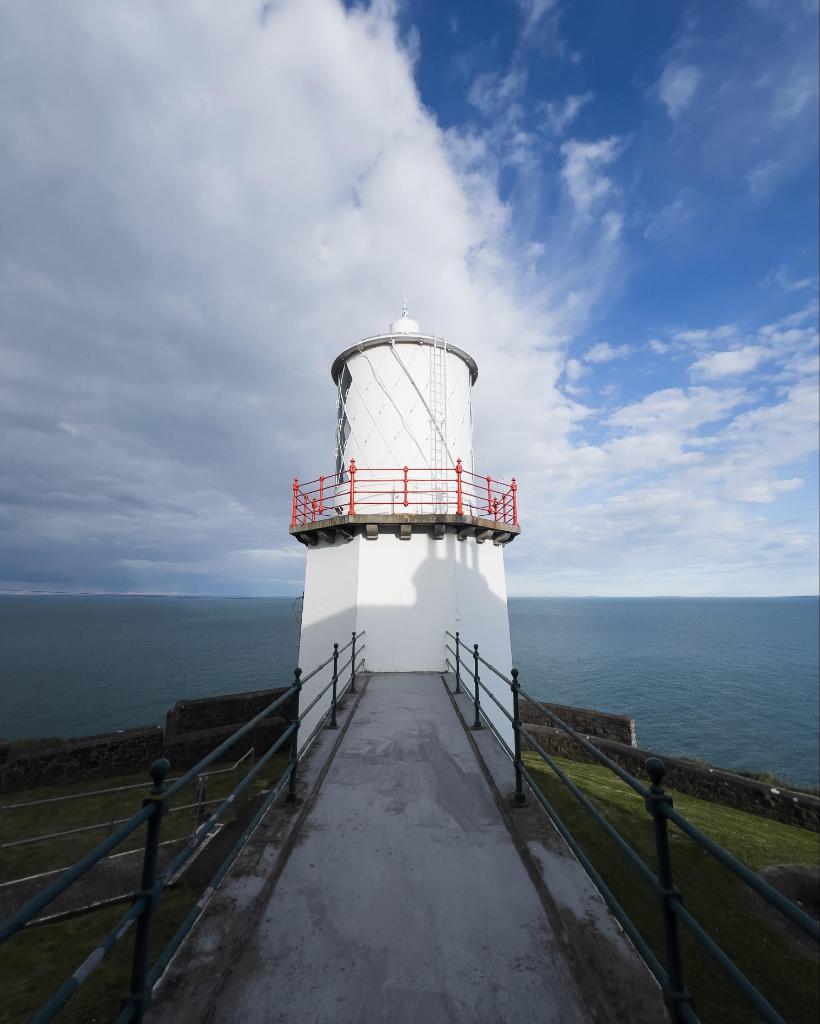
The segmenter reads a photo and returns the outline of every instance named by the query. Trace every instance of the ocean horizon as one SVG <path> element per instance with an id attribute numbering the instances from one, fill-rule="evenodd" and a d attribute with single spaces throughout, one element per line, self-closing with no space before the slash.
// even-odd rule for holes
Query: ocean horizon
<path id="1" fill-rule="evenodd" d="M 771 597 L 512 597 L 509 604 L 513 657 L 524 688 L 540 699 L 634 716 L 639 745 L 667 755 L 690 756 L 737 771 L 770 772 L 803 786 L 818 785 L 820 711 L 817 682 L 820 671 L 820 597 L 809 594 Z M 291 679 L 298 649 L 298 599 L 291 597 L 123 594 L 0 593 L 0 735 L 8 740 L 78 736 L 161 722 L 177 700 L 286 685 Z"/>

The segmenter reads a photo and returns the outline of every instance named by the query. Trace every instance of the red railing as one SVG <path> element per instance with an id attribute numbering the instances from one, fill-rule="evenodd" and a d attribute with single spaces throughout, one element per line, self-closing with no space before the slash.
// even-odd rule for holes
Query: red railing
<path id="1" fill-rule="evenodd" d="M 358 468 L 354 460 L 338 474 L 324 476 L 302 483 L 294 478 L 291 526 L 304 525 L 339 516 L 377 514 L 453 514 L 487 519 L 510 526 L 518 527 L 517 484 L 514 477 L 510 484 L 464 470 L 459 458 L 454 468 L 435 469 L 425 468 Z"/>

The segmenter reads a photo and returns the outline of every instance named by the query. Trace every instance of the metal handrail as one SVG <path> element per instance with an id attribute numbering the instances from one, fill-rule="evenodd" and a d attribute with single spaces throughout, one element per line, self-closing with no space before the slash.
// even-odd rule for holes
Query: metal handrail
<path id="1" fill-rule="evenodd" d="M 691 995 L 683 984 L 682 959 L 677 930 L 678 919 L 765 1021 L 783 1022 L 773 1007 L 682 904 L 680 892 L 673 885 L 667 821 L 671 821 L 701 847 L 806 934 L 820 941 L 820 927 L 813 919 L 673 809 L 672 801 L 661 785 L 666 768 L 657 757 L 650 757 L 645 764 L 653 785 L 649 789 L 521 687 L 516 669 L 507 677 L 479 654 L 478 645 L 472 645 L 473 669 L 460 657 L 460 646 L 470 647 L 459 636 L 445 629 L 445 636 L 455 640 L 455 652 L 445 640 L 445 650 L 455 658 L 457 667 L 466 669 L 474 681 L 475 728 L 479 726 L 479 716 L 484 719 L 513 761 L 516 772 L 516 800 L 519 804 L 520 779 L 526 780 L 532 792 L 580 862 L 660 984 L 675 1021 L 698 1022 L 691 1004 Z M 663 966 L 541 790 L 520 756 L 520 741 L 522 737 L 616 844 L 660 899 L 663 913 L 667 964 Z M 579 745 L 641 795 L 654 823 L 658 861 L 657 875 L 520 722 L 518 710 L 519 695 L 527 699 Z M 478 691 L 485 691 L 513 725 L 516 751 L 512 751 L 481 706 Z M 480 662 L 511 688 L 513 699 L 512 716 L 477 674 Z M 460 692 L 460 672 L 456 678 L 456 692 Z M 447 668 L 454 668 L 447 657 Z"/>
<path id="2" fill-rule="evenodd" d="M 321 731 L 331 714 L 332 708 L 329 707 L 319 720 L 310 735 L 304 742 L 299 753 L 302 758 L 316 737 Z M 353 676 L 349 679 L 338 695 L 339 700 L 352 690 L 353 684 Z M 361 669 L 364 663 L 364 659 L 362 659 L 357 668 L 356 673 Z"/>
<path id="3" fill-rule="evenodd" d="M 111 787 L 103 789 L 93 790 L 30 801 L 10 803 L 0 805 L 0 813 L 20 809 L 110 794 L 117 794 L 139 789 L 145 790 L 145 782 Z M 250 747 L 234 764 L 208 772 L 202 774 L 210 778 L 215 775 L 229 773 L 235 770 L 251 753 Z M 169 779 L 169 783 L 177 780 Z"/>
<path id="4" fill-rule="evenodd" d="M 310 710 L 315 706 L 328 690 L 332 688 L 334 680 L 332 678 L 325 686 L 325 687 L 316 694 L 314 698 L 300 714 L 300 720 L 305 717 Z M 345 664 L 337 672 L 342 672 L 351 665 L 352 658 L 349 658 Z M 326 664 L 333 660 L 332 656 Z"/>
<path id="5" fill-rule="evenodd" d="M 81 793 L 4 805 L 0 806 L 0 813 L 10 810 L 23 809 L 94 796 L 113 794 L 115 799 L 112 803 L 111 817 L 104 821 L 61 831 L 56 833 L 48 833 L 0 843 L 0 850 L 16 848 L 26 845 L 33 845 L 43 842 L 106 828 L 110 830 L 115 826 L 128 821 L 130 817 L 118 818 L 113 817 L 116 799 L 121 793 L 145 789 L 145 782 L 142 783 L 85 792 Z M 212 778 L 218 775 L 233 773 L 253 752 L 252 746 L 233 765 L 203 773 L 196 778 Z M 198 806 L 206 806 L 219 800 L 210 800 L 170 807 L 166 813 L 172 814 Z M 7 886 L 23 879 L 4 880 L 0 885 Z"/>
<path id="6" fill-rule="evenodd" d="M 820 942 L 820 926 L 794 904 L 685 818 L 673 809 L 672 803 L 661 805 L 659 811 L 683 831 L 708 853 L 773 906 L 810 937 Z M 631 780 L 632 788 L 650 800 L 653 794 L 593 745 L 579 736 L 573 729 L 550 712 L 540 701 L 521 690 L 520 692 L 538 708 L 560 723 L 560 728 L 575 739 L 586 749 L 595 752 L 599 761 L 610 768 L 614 765 L 620 777 L 627 776 L 624 781 Z"/>
<path id="7" fill-rule="evenodd" d="M 87 958 L 36 1013 L 34 1022 L 48 1022 L 68 1001 L 126 933 L 136 923 L 130 990 L 117 1022 L 142 1021 L 150 1003 L 152 988 L 178 947 L 203 910 L 206 903 L 273 802 L 288 785 L 288 801 L 295 801 L 298 766 L 317 730 L 300 747 L 298 734 L 302 721 L 316 700 L 300 713 L 299 696 L 304 682 L 333 661 L 333 680 L 320 692 L 322 697 L 332 685 L 334 693 L 329 707 L 320 718 L 318 729 L 330 718 L 334 725 L 338 700 L 355 687 L 356 667 L 353 656 L 339 669 L 338 656 L 365 634 L 353 632 L 351 640 L 341 648 L 336 643 L 332 656 L 302 679 L 301 668 L 295 668 L 293 685 L 170 785 L 166 784 L 170 765 L 164 758 L 151 765 L 152 788 L 141 809 L 98 845 L 28 901 L 0 925 L 0 944 L 34 921 L 41 911 L 143 824 L 147 825 L 141 882 L 130 907 Z M 149 921 L 165 887 L 267 763 L 287 743 L 291 744 L 288 763 L 252 818 L 223 861 L 203 895 L 152 966 L 148 962 Z M 225 799 L 206 802 L 220 804 L 205 822 L 201 824 L 164 869 L 157 871 L 161 819 L 170 811 L 169 800 L 259 723 L 288 701 L 292 701 L 286 727 Z M 339 673 L 352 666 L 349 680 L 337 691 Z M 362 657 L 358 669 L 365 665 Z"/>
<path id="8" fill-rule="evenodd" d="M 204 840 L 222 815 L 247 788 L 259 772 L 298 728 L 298 722 L 294 722 L 285 729 L 279 737 L 257 761 L 236 787 L 220 804 L 204 823 L 199 826 L 166 868 L 161 876 L 163 885 L 178 872 Z"/>
<path id="9" fill-rule="evenodd" d="M 348 466 L 306 482 L 293 479 L 290 528 L 317 523 L 342 515 L 355 516 L 360 508 L 385 514 L 395 514 L 397 506 L 401 509 L 486 518 L 496 523 L 518 529 L 517 481 L 513 476 L 510 483 L 470 472 L 463 468 L 460 458 L 451 466 L 432 469 L 428 467 L 357 467 L 352 458 Z"/>
<path id="10" fill-rule="evenodd" d="M 658 893 L 661 889 L 658 879 L 633 848 L 593 805 L 582 791 L 566 774 L 554 760 L 519 723 L 518 732 L 527 740 L 529 745 L 542 757 L 590 815 L 604 830 L 626 855 L 636 869 Z M 510 757 L 515 760 L 514 753 L 479 704 L 478 713 L 483 717 Z M 499 701 L 492 692 L 479 678 L 476 683 L 489 696 L 515 728 L 516 720 Z M 488 667 L 493 668 L 489 663 L 479 656 L 479 660 Z M 461 660 L 462 668 L 470 668 Z M 493 669 L 499 677 L 504 678 L 497 670 Z M 454 654 L 451 648 L 446 644 L 447 650 Z"/>
<path id="11" fill-rule="evenodd" d="M 298 682 L 287 689 L 283 694 L 241 727 L 212 751 L 201 759 L 196 765 L 181 776 L 163 793 L 166 801 L 178 792 L 191 781 L 202 773 L 201 769 L 216 761 L 242 737 L 252 730 L 257 724 L 300 692 L 302 683 Z"/>

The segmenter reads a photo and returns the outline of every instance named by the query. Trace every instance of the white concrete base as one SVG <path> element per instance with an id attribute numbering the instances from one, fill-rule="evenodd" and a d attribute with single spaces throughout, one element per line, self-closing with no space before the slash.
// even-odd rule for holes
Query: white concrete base
<path id="1" fill-rule="evenodd" d="M 333 545 L 321 538 L 315 547 L 308 547 L 299 663 L 305 674 L 328 657 L 335 642 L 346 645 L 353 631 L 364 632 L 366 668 L 370 672 L 443 672 L 446 667 L 445 631 L 458 632 L 467 648 L 461 655 L 472 668 L 471 646 L 478 642 L 481 655 L 507 676 L 512 663 L 502 547 L 470 537 L 460 541 L 452 530 L 439 540 L 419 531 L 405 541 L 383 527 L 377 539 L 368 541 L 362 534 L 348 540 L 338 535 Z M 482 666 L 479 676 L 506 708 L 512 708 L 509 687 Z M 330 678 L 330 666 L 304 686 L 303 708 Z M 488 699 L 481 702 L 509 743 L 512 732 L 501 712 Z M 316 708 L 317 715 L 328 706 L 324 700 Z M 313 726 L 306 720 L 304 738 Z M 340 660 L 347 661 L 349 651 Z"/>

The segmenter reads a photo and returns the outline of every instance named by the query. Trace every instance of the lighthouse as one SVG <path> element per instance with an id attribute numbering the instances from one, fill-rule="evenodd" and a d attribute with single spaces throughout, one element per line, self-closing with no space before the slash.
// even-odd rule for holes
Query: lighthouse
<path id="1" fill-rule="evenodd" d="M 440 336 L 424 333 L 405 308 L 386 333 L 366 338 L 342 351 L 332 363 L 331 375 L 336 391 L 335 462 L 323 474 L 293 481 L 290 533 L 307 548 L 299 663 L 306 672 L 326 659 L 335 642 L 343 647 L 354 633 L 364 633 L 366 671 L 395 673 L 447 671 L 446 632 L 459 633 L 461 657 L 474 670 L 473 644 L 480 644 L 481 657 L 508 675 L 511 655 L 503 549 L 520 533 L 516 478 L 487 475 L 474 464 L 471 395 L 479 375 L 477 363 L 466 351 Z M 488 670 L 480 676 L 506 708 L 510 700 L 509 689 Z M 327 682 L 331 666 L 309 679 L 302 698 L 309 703 Z M 509 731 L 506 718 L 491 705 L 486 711 L 505 735 Z"/>

